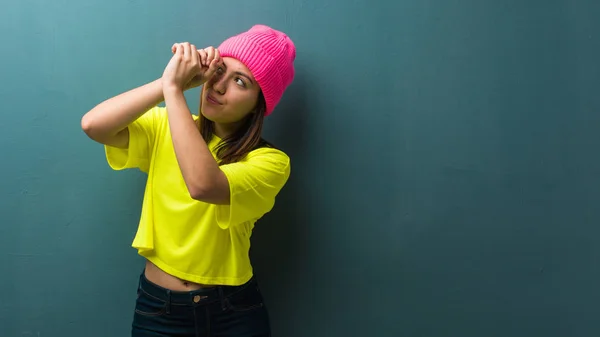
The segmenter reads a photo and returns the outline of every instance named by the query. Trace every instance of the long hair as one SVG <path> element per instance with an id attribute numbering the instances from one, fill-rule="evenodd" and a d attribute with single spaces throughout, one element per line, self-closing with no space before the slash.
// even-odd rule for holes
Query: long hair
<path id="1" fill-rule="evenodd" d="M 272 148 L 271 144 L 262 139 L 262 133 L 264 116 L 266 109 L 266 102 L 262 93 L 260 91 L 257 104 L 254 109 L 245 119 L 241 126 L 232 134 L 224 139 L 218 144 L 216 149 L 217 161 L 219 165 L 223 165 L 240 161 L 250 152 L 258 148 L 267 146 Z M 214 134 L 214 123 L 203 116 L 202 112 L 199 111 L 198 125 L 202 136 L 206 143 L 209 144 Z"/>

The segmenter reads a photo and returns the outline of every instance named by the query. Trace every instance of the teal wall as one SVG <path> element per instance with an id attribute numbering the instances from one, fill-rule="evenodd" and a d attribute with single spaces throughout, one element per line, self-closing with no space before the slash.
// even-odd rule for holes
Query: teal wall
<path id="1" fill-rule="evenodd" d="M 212 45 L 257 23 L 265 23 L 288 32 L 297 45 L 297 78 L 270 120 L 265 134 L 293 157 L 293 174 L 275 209 L 256 227 L 252 255 L 272 316 L 275 337 L 338 336 L 583 337 L 600 336 L 600 154 L 600 3 L 591 0 L 571 1 L 366 1 L 121 1 L 111 0 L 61 1 L 23 0 L 6 2 L 0 7 L 0 141 L 0 337 L 73 337 L 128 336 L 133 309 L 136 283 L 143 262 L 130 247 L 139 215 L 145 176 L 138 171 L 112 172 L 106 164 L 101 146 L 87 139 L 80 129 L 80 117 L 101 100 L 159 77 L 170 56 L 170 46 L 177 41 L 193 41 L 197 46 Z M 198 90 L 188 93 L 190 105 L 196 110 Z"/>

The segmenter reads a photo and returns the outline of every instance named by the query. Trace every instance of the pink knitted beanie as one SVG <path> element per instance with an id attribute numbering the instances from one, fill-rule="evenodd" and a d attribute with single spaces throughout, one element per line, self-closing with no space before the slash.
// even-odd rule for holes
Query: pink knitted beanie
<path id="1" fill-rule="evenodd" d="M 247 31 L 227 39 L 218 47 L 221 57 L 234 57 L 246 65 L 258 83 L 266 100 L 266 109 L 265 116 L 269 115 L 279 102 L 285 90 L 293 80 L 295 71 L 293 63 L 296 56 L 295 45 L 286 34 L 265 25 L 256 25 Z"/>

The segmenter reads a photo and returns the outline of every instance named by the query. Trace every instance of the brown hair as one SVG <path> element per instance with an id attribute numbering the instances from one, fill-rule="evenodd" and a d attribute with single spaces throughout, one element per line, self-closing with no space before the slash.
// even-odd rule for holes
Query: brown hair
<path id="1" fill-rule="evenodd" d="M 257 104 L 251 113 L 247 115 L 244 122 L 238 130 L 220 142 L 217 146 L 217 160 L 219 165 L 223 165 L 240 161 L 250 152 L 260 147 L 273 146 L 262 138 L 262 132 L 265 110 L 266 112 L 266 100 L 260 91 Z M 209 144 L 214 134 L 214 123 L 203 116 L 200 110 L 199 114 L 198 123 L 201 134 L 206 143 Z"/>

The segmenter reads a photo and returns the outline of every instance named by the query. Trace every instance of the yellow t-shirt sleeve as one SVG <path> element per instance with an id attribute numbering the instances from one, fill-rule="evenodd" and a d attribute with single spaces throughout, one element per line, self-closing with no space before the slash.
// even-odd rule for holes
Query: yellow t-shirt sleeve
<path id="1" fill-rule="evenodd" d="M 290 173 L 290 158 L 279 150 L 268 148 L 262 148 L 248 155 L 245 160 L 220 166 L 229 181 L 230 193 L 230 204 L 217 206 L 216 215 L 218 226 L 224 229 L 241 224 L 248 221 L 257 220 L 272 209 L 277 195 L 288 180 Z"/>
<path id="2" fill-rule="evenodd" d="M 107 160 L 110 167 L 115 170 L 121 170 L 131 168 L 138 168 L 142 171 L 148 173 L 157 129 L 161 119 L 166 116 L 166 108 L 157 106 L 149 110 L 128 126 L 129 134 L 129 143 L 128 148 L 123 149 L 105 145 L 105 151 Z"/>

